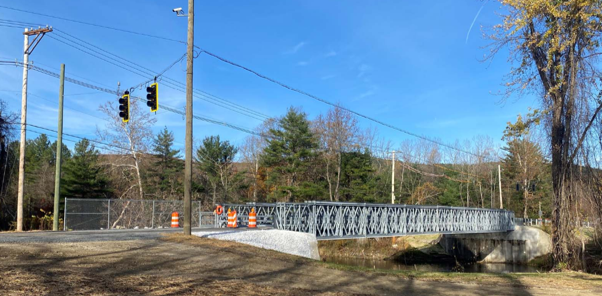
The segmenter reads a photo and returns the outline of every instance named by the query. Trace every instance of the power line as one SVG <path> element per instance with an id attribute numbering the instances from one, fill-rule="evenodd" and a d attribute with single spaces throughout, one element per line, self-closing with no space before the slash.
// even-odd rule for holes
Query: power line
<path id="1" fill-rule="evenodd" d="M 105 118 L 101 118 L 96 116 L 89 113 L 84 112 L 80 110 L 73 108 L 72 108 L 65 106 L 64 108 L 83 114 L 99 119 L 107 121 L 109 121 Z M 48 102 L 55 103 L 57 103 L 56 102 L 39 95 L 28 92 L 28 95 L 34 96 L 44 100 Z M 5 90 L 0 90 L 1 91 L 3 91 L 15 93 L 21 93 L 21 91 Z M 81 94 L 73 94 L 70 96 L 79 95 L 83 95 Z M 89 93 L 84 93 L 87 94 L 91 94 Z M 93 93 L 97 93 L 99 92 L 95 92 Z"/>
<path id="2" fill-rule="evenodd" d="M 163 71 L 157 74 L 152 70 L 125 58 L 107 51 L 97 46 L 61 30 L 53 28 L 59 34 L 53 34 L 61 39 L 59 39 L 49 35 L 50 38 L 71 47 L 125 70 L 144 77 L 153 76 L 158 77 L 160 76 L 184 58 L 184 56 L 177 60 Z M 200 90 L 195 90 L 195 98 L 203 100 L 215 105 L 222 107 L 258 120 L 263 121 L 270 118 L 269 116 L 219 97 Z M 168 77 L 163 77 L 167 80 L 165 82 L 167 87 L 183 92 L 185 92 L 184 88 L 184 84 Z M 135 66 L 136 67 L 127 67 L 121 64 L 114 62 L 112 57 L 115 57 L 125 62 Z M 155 79 L 153 78 L 132 88 L 139 87 Z M 80 44 L 85 42 L 88 46 Z M 75 41 L 70 39 L 75 39 Z"/>
<path id="3" fill-rule="evenodd" d="M 261 74 L 249 68 L 236 63 L 210 52 L 199 47 L 198 47 L 201 51 L 201 53 L 205 53 L 210 56 L 215 58 L 223 62 L 244 70 L 253 74 L 265 80 L 269 81 L 282 87 L 319 101 L 326 104 L 349 112 L 358 116 L 406 134 L 429 142 L 477 157 L 482 157 L 482 156 L 444 143 L 406 130 L 392 125 L 350 109 L 331 102 L 294 87 L 293 87 L 269 77 Z"/>
<path id="4" fill-rule="evenodd" d="M 275 137 L 244 128 L 224 122 L 196 115 L 193 118 L 213 124 L 219 125 L 240 131 L 257 136 L 267 139 L 278 139 Z M 87 87 L 98 89 L 113 94 L 117 94 L 119 92 L 102 88 L 65 77 L 65 80 L 74 83 Z M 418 173 L 435 177 L 444 177 L 454 181 L 466 183 L 468 181 L 458 180 L 454 179 L 444 174 L 443 175 L 439 175 L 423 172 L 414 168 L 409 168 L 407 169 L 414 170 Z M 185 111 L 181 111 L 174 107 L 163 105 L 161 108 L 173 113 L 185 116 Z M 38 71 L 56 78 L 59 78 L 58 74 L 38 67 L 33 66 L 32 70 Z M 112 146 L 124 150 L 128 150 L 130 149 L 94 140 L 90 140 L 91 142 L 95 142 L 100 144 Z M 380 150 L 371 146 L 355 144 L 356 146 L 360 146 L 376 151 Z M 139 101 L 146 102 L 147 100 L 136 96 L 132 96 L 129 98 Z M 30 124 L 26 124 L 28 125 L 42 129 L 53 131 L 53 130 Z M 65 135 L 82 139 L 81 137 L 71 135 L 63 133 Z M 320 150 L 333 150 L 325 148 Z M 4 62 L 1 60 L 0 64 Z"/>
<path id="5" fill-rule="evenodd" d="M 55 28 L 56 34 L 60 39 L 50 36 L 50 38 L 71 47 L 132 73 L 144 77 L 158 77 L 162 75 L 186 56 L 183 56 L 177 60 L 164 70 L 158 74 L 154 71 L 132 61 L 110 52 L 63 31 Z M 200 90 L 194 90 L 195 94 L 194 97 L 235 112 L 258 120 L 263 121 L 271 117 L 259 112 L 224 99 Z M 184 88 L 186 84 L 165 76 L 164 85 L 169 88 L 183 92 L 185 92 Z M 155 79 L 154 78 L 132 87 L 135 89 Z M 114 57 L 130 65 L 121 64 L 114 61 Z M 88 46 L 80 44 L 85 42 Z M 76 41 L 70 39 L 75 39 Z"/>
<path id="6" fill-rule="evenodd" d="M 86 22 L 67 18 L 45 14 L 31 11 L 27 10 L 19 9 L 2 5 L 0 5 L 0 8 L 36 15 L 57 19 L 65 21 L 77 23 L 97 27 L 117 31 L 132 34 L 154 38 L 179 43 L 186 44 L 186 42 L 166 37 L 145 33 L 139 32 L 108 26 Z"/>
<path id="7" fill-rule="evenodd" d="M 363 118 L 414 137 L 448 148 L 477 157 L 483 157 L 483 156 L 446 144 L 440 141 L 434 140 L 429 138 L 392 125 L 372 117 L 363 114 L 321 98 L 299 89 L 293 87 L 274 79 L 259 73 L 249 68 L 231 61 L 218 55 L 203 49 L 195 45 L 195 47 L 201 50 L 201 53 L 205 53 L 221 61 L 249 72 L 263 79 L 267 80 L 280 86 L 334 107 L 337 107 Z M 123 32 L 140 35 L 172 41 L 185 44 L 186 42 L 169 38 L 162 37 L 154 35 L 132 31 L 85 22 L 48 15 L 9 7 L 0 5 L 0 8 L 2 8 L 33 14 L 69 21 Z"/>
<path id="8" fill-rule="evenodd" d="M 251 134 L 261 135 L 248 129 L 240 127 L 224 122 L 208 118 L 195 115 L 195 119 L 231 128 Z M 66 77 L 65 76 L 65 81 L 67 81 L 85 87 L 105 92 L 111 94 L 120 95 L 117 91 L 100 87 L 90 84 Z M 36 66 L 30 65 L 30 69 L 57 78 L 59 77 L 59 74 Z M 177 108 L 161 104 L 162 108 L 170 112 L 181 115 L 185 115 L 185 111 L 176 110 Z M 131 98 L 145 102 L 148 100 L 135 96 L 131 96 Z M 16 62 L 4 61 L 0 61 L 0 64 L 13 64 Z M 24 66 L 24 64 L 19 62 L 15 63 L 19 65 Z"/>

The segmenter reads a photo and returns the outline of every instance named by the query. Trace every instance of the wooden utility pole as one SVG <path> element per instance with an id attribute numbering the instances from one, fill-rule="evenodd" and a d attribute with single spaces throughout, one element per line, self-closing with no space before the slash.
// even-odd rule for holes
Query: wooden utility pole
<path id="1" fill-rule="evenodd" d="M 27 100 L 28 68 L 28 59 L 30 55 L 46 33 L 52 32 L 52 28 L 47 27 L 45 28 L 39 28 L 35 30 L 24 29 L 24 46 L 23 71 L 22 94 L 21 126 L 20 143 L 19 171 L 18 182 L 17 213 L 17 226 L 16 231 L 23 231 L 23 205 L 25 170 L 25 157 L 26 135 Z M 28 37 L 33 35 L 36 36 L 30 45 Z"/>
<path id="2" fill-rule="evenodd" d="M 394 185 L 395 166 L 395 151 L 392 151 L 392 179 L 391 196 L 391 203 L 394 204 L 395 202 Z"/>
<path id="3" fill-rule="evenodd" d="M 501 177 L 501 168 L 499 164 L 498 165 L 498 175 L 499 187 L 500 205 L 500 209 L 503 209 L 502 190 Z"/>
<path id="4" fill-rule="evenodd" d="M 60 190 L 61 176 L 62 154 L 62 144 L 63 122 L 63 111 L 64 89 L 65 64 L 61 64 L 60 78 L 59 97 L 58 122 L 58 130 L 56 150 L 55 177 L 54 207 L 53 212 L 53 231 L 58 231 L 59 223 Z"/>
<path id="5" fill-rule="evenodd" d="M 193 130 L 193 68 L 193 61 L 194 57 L 193 53 L 194 41 L 194 0 L 188 0 L 188 22 L 187 45 L 187 64 L 186 87 L 186 125 L 185 148 L 184 197 L 184 235 L 191 235 L 191 192 L 192 170 L 192 152 Z"/>

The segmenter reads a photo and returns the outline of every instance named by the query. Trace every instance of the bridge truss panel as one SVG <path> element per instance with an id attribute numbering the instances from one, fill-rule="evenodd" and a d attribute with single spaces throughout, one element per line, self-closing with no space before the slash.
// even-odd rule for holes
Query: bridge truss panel
<path id="1" fill-rule="evenodd" d="M 223 204 L 226 210 L 219 218 L 219 227 L 225 227 L 227 218 L 227 209 L 236 210 L 240 219 L 239 224 L 248 225 L 248 214 L 253 207 L 257 213 L 257 221 L 258 225 L 272 226 L 278 229 L 309 233 L 315 234 L 319 240 L 370 237 L 385 237 L 424 234 L 456 234 L 505 232 L 514 230 L 514 213 L 510 211 L 494 209 L 435 206 L 399 205 L 359 203 L 325 202 L 307 202 L 303 203 L 259 203 L 237 204 Z"/>

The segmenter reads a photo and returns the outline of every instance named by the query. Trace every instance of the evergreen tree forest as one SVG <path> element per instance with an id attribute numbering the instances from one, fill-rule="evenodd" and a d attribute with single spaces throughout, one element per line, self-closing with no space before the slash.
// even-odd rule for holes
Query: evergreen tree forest
<path id="1" fill-rule="evenodd" d="M 551 216 L 551 182 L 549 161 L 536 137 L 512 132 L 520 122 L 510 124 L 503 138 L 504 146 L 498 148 L 490 137 L 481 136 L 445 147 L 426 140 L 408 138 L 396 146 L 379 136 L 376 130 L 362 128 L 356 118 L 344 110 L 336 107 L 312 119 L 301 109 L 292 107 L 281 117 L 268 119 L 241 143 L 234 143 L 215 135 L 196 140 L 193 169 L 193 199 L 201 202 L 205 210 L 211 211 L 216 203 L 273 202 L 301 202 L 311 200 L 353 202 L 391 203 L 392 168 L 392 151 L 396 150 L 394 186 L 395 203 L 402 204 L 500 208 L 500 192 L 498 176 L 498 164 L 501 169 L 501 190 L 503 207 L 514 211 L 517 217 L 539 218 L 539 204 L 544 218 Z M 62 153 L 63 160 L 61 198 L 183 200 L 183 152 L 175 148 L 173 133 L 166 126 L 157 133 L 130 125 L 122 130 L 118 123 L 113 130 L 99 130 L 96 140 L 82 139 L 63 142 Z M 55 134 L 35 132 L 26 145 L 25 217 L 31 220 L 52 211 L 56 148 Z M 11 229 L 15 220 L 19 149 L 14 126 L 2 124 L 2 156 L 0 160 L 0 229 Z M 134 111 L 132 120 L 149 120 L 147 113 Z M 28 228 L 38 228 L 30 220 Z M 124 142 L 129 145 L 117 146 Z"/>

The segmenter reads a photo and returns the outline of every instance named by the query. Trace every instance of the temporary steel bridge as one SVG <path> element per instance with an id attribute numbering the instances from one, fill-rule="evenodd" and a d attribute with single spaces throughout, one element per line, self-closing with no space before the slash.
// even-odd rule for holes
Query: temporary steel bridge
<path id="1" fill-rule="evenodd" d="M 301 203 L 268 203 L 222 204 L 224 210 L 222 214 L 217 216 L 218 227 L 226 227 L 228 209 L 236 210 L 239 225 L 246 226 L 248 222 L 248 215 L 253 207 L 257 215 L 257 224 L 272 227 L 279 229 L 315 234 L 318 240 L 347 239 L 370 237 L 386 237 L 423 234 L 460 234 L 506 232 L 514 230 L 514 212 L 498 209 L 434 206 L 357 203 L 335 202 L 322 202 L 312 201 Z"/>

